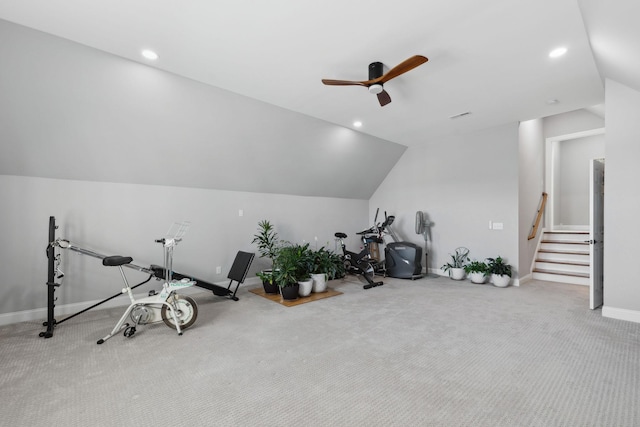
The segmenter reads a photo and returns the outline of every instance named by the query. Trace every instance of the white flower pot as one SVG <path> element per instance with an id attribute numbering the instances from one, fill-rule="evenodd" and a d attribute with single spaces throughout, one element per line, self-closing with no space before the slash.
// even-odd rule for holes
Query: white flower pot
<path id="1" fill-rule="evenodd" d="M 460 280 L 464 279 L 465 275 L 465 273 L 464 268 L 451 268 L 449 271 L 450 278 L 454 280 Z"/>
<path id="2" fill-rule="evenodd" d="M 304 281 L 300 281 L 298 282 L 299 286 L 299 296 L 304 297 L 309 296 L 311 293 L 313 285 L 313 280 L 309 279 L 311 280 Z"/>
<path id="3" fill-rule="evenodd" d="M 503 288 L 508 286 L 511 278 L 509 276 L 505 275 L 500 275 L 492 274 L 491 277 L 491 281 L 494 286 Z"/>
<path id="4" fill-rule="evenodd" d="M 312 292 L 318 293 L 321 292 L 325 292 L 327 287 L 326 282 L 326 275 L 324 274 L 312 274 L 311 276 L 313 281 L 312 290 Z"/>
<path id="5" fill-rule="evenodd" d="M 484 273 L 480 272 L 471 272 L 470 274 L 469 272 L 469 277 L 472 283 L 481 284 L 485 283 L 486 277 Z"/>

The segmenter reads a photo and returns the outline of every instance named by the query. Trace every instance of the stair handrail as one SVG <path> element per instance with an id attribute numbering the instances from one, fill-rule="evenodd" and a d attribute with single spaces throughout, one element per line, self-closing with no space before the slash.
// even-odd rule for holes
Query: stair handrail
<path id="1" fill-rule="evenodd" d="M 533 226 L 531 232 L 528 237 L 528 241 L 534 239 L 537 233 L 540 222 L 546 205 L 547 197 L 548 196 L 546 192 L 542 192 L 541 200 L 539 206 Z"/>

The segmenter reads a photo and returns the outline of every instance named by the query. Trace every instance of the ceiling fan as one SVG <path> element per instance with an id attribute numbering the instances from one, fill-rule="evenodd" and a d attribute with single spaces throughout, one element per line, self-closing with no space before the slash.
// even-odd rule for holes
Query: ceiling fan
<path id="1" fill-rule="evenodd" d="M 369 65 L 369 80 L 363 81 L 354 81 L 340 80 L 322 79 L 322 83 L 326 85 L 344 86 L 353 85 L 358 85 L 367 87 L 370 93 L 376 94 L 381 106 L 385 106 L 391 102 L 390 95 L 384 90 L 383 85 L 390 80 L 403 74 L 427 62 L 429 58 L 419 55 L 415 55 L 402 62 L 390 70 L 385 74 L 383 74 L 383 64 L 380 62 L 374 62 Z"/>

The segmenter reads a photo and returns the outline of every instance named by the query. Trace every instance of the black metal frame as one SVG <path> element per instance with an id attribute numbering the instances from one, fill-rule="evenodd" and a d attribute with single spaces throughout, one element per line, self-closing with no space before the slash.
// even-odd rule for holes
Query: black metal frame
<path id="1" fill-rule="evenodd" d="M 55 247 L 53 243 L 55 240 L 55 231 L 58 227 L 55 224 L 55 217 L 51 216 L 49 222 L 49 243 L 47 247 L 48 269 L 47 285 L 48 289 L 47 316 L 47 321 L 43 322 L 43 326 L 47 327 L 47 331 L 39 333 L 39 337 L 49 338 L 53 336 L 54 328 L 58 325 L 79 315 L 87 311 L 103 304 L 123 294 L 121 291 L 113 295 L 76 313 L 66 317 L 58 322 L 55 318 L 55 289 L 61 285 L 60 283 L 55 283 Z M 147 279 L 131 288 L 134 289 L 150 281 L 153 276 L 151 273 Z M 81 250 L 84 253 L 94 256 L 100 256 L 89 251 Z M 145 270 L 140 268 L 135 268 L 139 270 Z"/>
<path id="2" fill-rule="evenodd" d="M 48 292 L 47 303 L 47 321 L 42 324 L 47 327 L 46 331 L 39 334 L 40 337 L 49 338 L 53 336 L 53 331 L 57 322 L 54 317 L 55 299 L 55 288 L 61 284 L 55 284 L 55 249 L 51 242 L 55 241 L 55 231 L 57 227 L 55 224 L 55 217 L 51 216 L 49 219 L 48 241 L 49 243 L 46 250 L 46 254 L 48 259 L 48 270 L 47 281 L 46 283 Z"/>
<path id="3" fill-rule="evenodd" d="M 368 284 L 363 285 L 363 289 L 368 289 L 383 285 L 384 281 L 374 281 L 369 275 L 367 271 L 369 266 L 373 269 L 373 266 L 370 261 L 369 242 L 366 242 L 363 235 L 362 239 L 364 246 L 363 250 L 359 253 L 357 253 L 347 250 L 343 239 L 338 235 L 347 236 L 343 233 L 334 233 L 337 238 L 341 239 L 342 257 L 345 262 L 345 267 L 347 267 L 347 273 L 349 273 L 363 276 L 367 283 Z"/>

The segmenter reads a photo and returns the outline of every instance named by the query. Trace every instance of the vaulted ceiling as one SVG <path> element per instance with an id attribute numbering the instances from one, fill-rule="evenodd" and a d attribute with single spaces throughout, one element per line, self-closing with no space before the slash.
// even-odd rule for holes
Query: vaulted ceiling
<path id="1" fill-rule="evenodd" d="M 399 0 L 395 2 L 338 0 L 311 3 L 292 0 L 261 2 L 241 0 L 190 0 L 186 1 L 154 0 L 91 2 L 80 0 L 48 0 L 16 1 L 0 0 L 0 18 L 198 82 L 207 86 L 246 97 L 390 143 L 411 146 L 443 136 L 585 108 L 604 102 L 603 77 L 612 77 L 632 87 L 640 88 L 639 33 L 632 19 L 640 15 L 638 2 L 627 0 L 549 0 L 527 1 L 499 0 Z M 414 54 L 429 57 L 429 62 L 385 84 L 393 102 L 383 108 L 364 86 L 323 86 L 321 79 L 367 80 L 369 62 L 381 61 L 386 71 Z M 160 57 L 153 62 L 141 57 L 141 49 L 153 49 Z M 568 48 L 566 55 L 550 59 L 549 52 L 558 47 Z M 393 150 L 389 158 L 396 159 L 403 151 Z M 355 120 L 362 122 L 362 128 L 352 128 Z M 451 118 L 462 113 L 471 113 L 458 118 Z"/>

